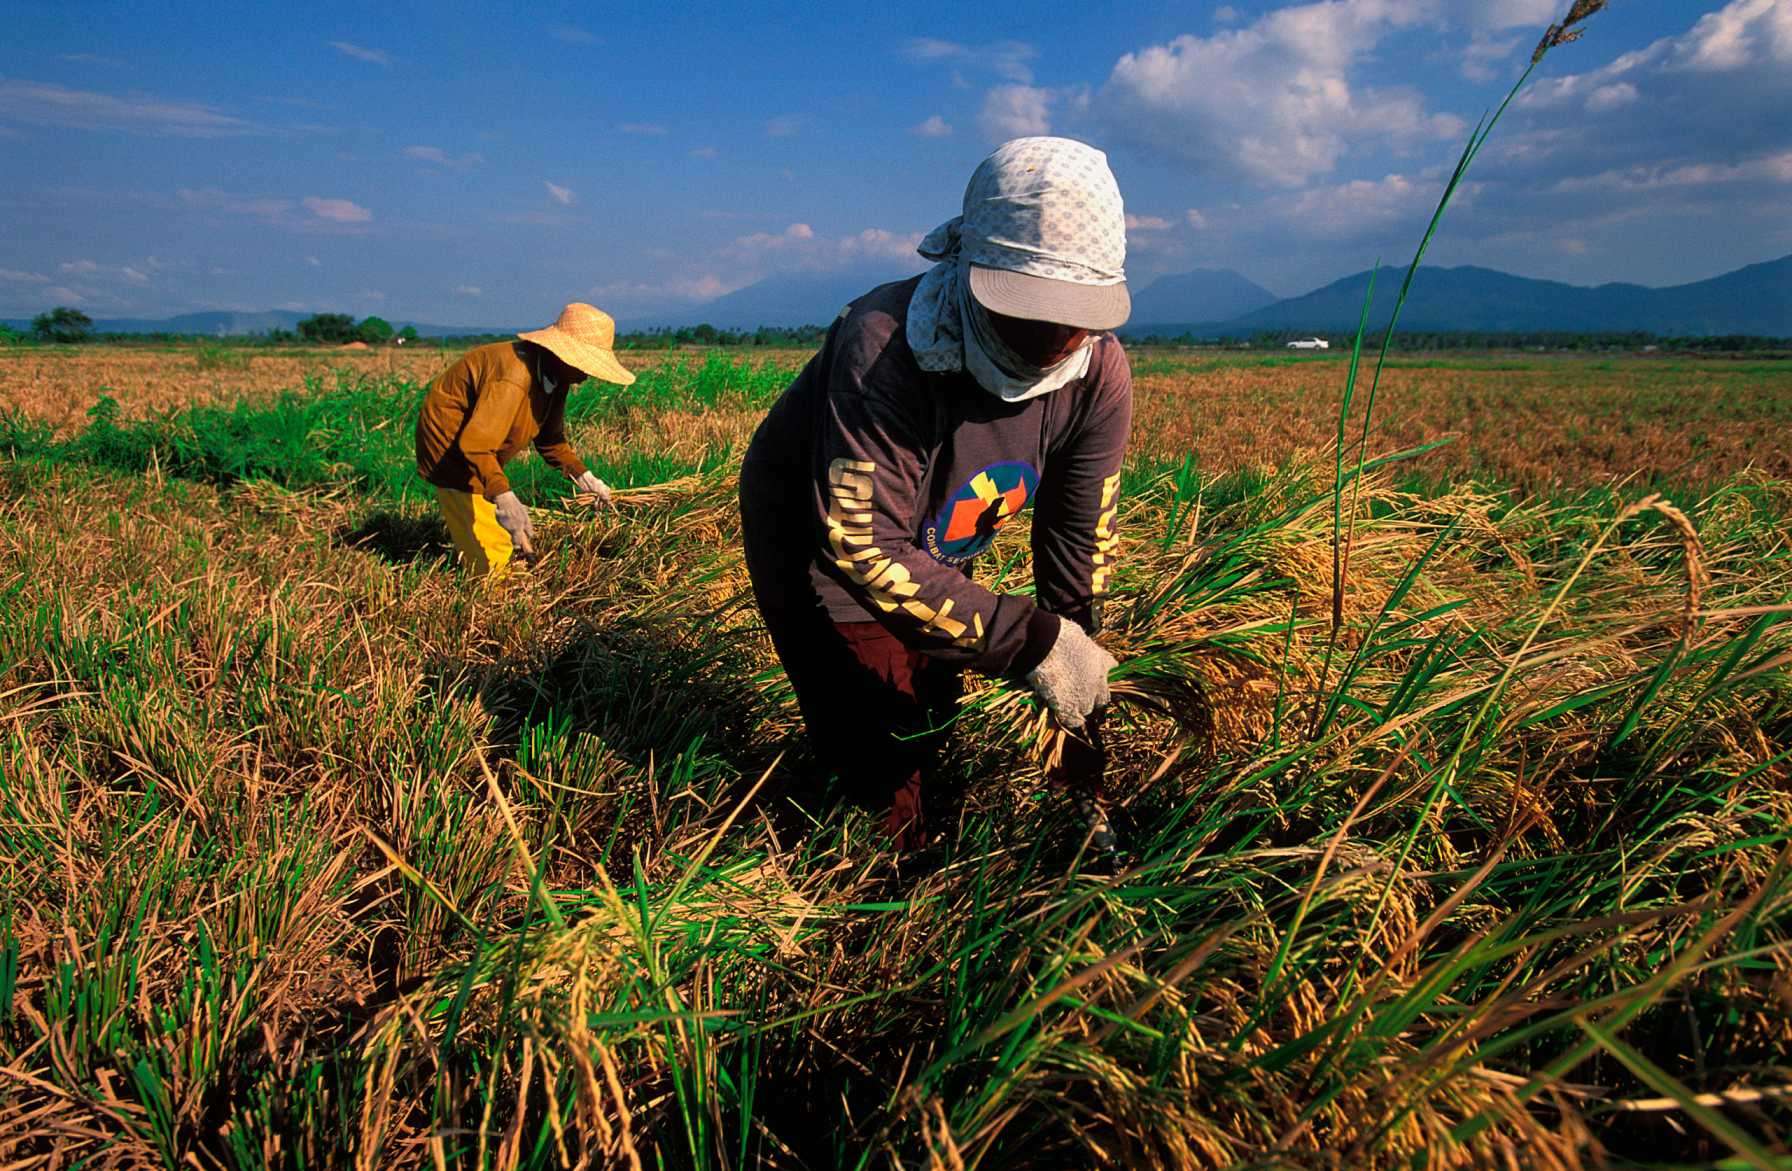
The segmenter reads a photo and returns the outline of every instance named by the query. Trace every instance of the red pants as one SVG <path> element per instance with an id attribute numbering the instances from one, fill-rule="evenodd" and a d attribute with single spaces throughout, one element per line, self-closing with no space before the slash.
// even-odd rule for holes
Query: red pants
<path id="1" fill-rule="evenodd" d="M 815 546 L 809 531 L 809 508 L 754 499 L 757 478 L 750 463 L 742 472 L 743 535 L 747 563 L 757 603 L 778 656 L 794 688 L 809 738 L 823 768 L 837 775 L 848 798 L 883 814 L 888 831 L 899 848 L 918 846 L 924 838 L 923 787 L 945 741 L 962 689 L 960 670 L 913 649 L 876 621 L 835 623 L 823 609 L 809 577 Z"/>

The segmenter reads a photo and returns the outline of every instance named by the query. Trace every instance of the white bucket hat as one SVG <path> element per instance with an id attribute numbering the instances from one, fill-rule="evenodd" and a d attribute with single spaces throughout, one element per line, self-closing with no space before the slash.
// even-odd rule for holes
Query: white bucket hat
<path id="1" fill-rule="evenodd" d="M 980 163 L 965 190 L 962 215 L 934 230 L 918 248 L 923 257 L 943 261 L 957 255 L 967 267 L 970 291 L 981 306 L 998 314 L 1098 331 L 1112 330 L 1125 323 L 1131 311 L 1125 276 L 1125 215 L 1121 195 L 1104 153 L 1084 143 L 1057 137 L 1027 137 L 1006 142 Z"/>

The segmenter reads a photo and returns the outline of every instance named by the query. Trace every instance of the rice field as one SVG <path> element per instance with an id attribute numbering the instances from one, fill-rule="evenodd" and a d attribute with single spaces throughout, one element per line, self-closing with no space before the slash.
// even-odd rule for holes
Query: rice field
<path id="1" fill-rule="evenodd" d="M 334 347 L 312 348 L 232 345 L 228 342 L 181 342 L 163 344 L 88 346 L 0 346 L 0 411 L 22 412 L 66 434 L 79 430 L 102 395 L 115 399 L 126 417 L 139 418 L 201 404 L 258 403 L 318 381 L 335 386 L 341 378 L 396 378 L 425 383 L 460 353 L 424 347 L 351 350 Z M 653 364 L 665 357 L 663 352 L 645 351 L 629 356 L 634 365 Z"/>
<path id="2" fill-rule="evenodd" d="M 896 857 L 815 769 L 746 589 L 731 482 L 747 434 L 802 356 L 673 355 L 626 390 L 586 387 L 574 401 L 571 438 L 621 494 L 612 514 L 589 515 L 532 459 L 515 484 L 537 511 L 540 564 L 503 590 L 469 588 L 409 459 L 412 416 L 429 371 L 338 363 L 289 382 L 258 368 L 191 375 L 196 391 L 9 378 L 0 441 L 0 1165 L 11 1167 L 1423 1167 L 1786 1166 L 1792 1149 L 1792 483 L 1781 431 L 1792 375 L 1771 364 L 1556 360 L 1397 362 L 1385 377 L 1362 472 L 1335 450 L 1343 364 L 1143 352 L 1108 643 L 1119 657 L 1108 786 L 1128 853 L 1117 871 L 1088 865 L 1075 812 L 1041 777 L 1054 738 L 1029 694 L 992 679 L 972 688 L 937 788 L 954 812 L 928 851 Z M 1029 589 L 1025 524 L 1016 523 L 983 573 L 1001 589 Z"/>
<path id="3" fill-rule="evenodd" d="M 1414 470 L 1440 479 L 1468 475 L 1530 491 L 1567 490 L 1626 476 L 1681 492 L 1750 470 L 1776 478 L 1792 478 L 1792 361 L 1513 353 L 1490 356 L 1418 355 L 1392 357 L 1383 378 L 1389 393 L 1375 423 L 1384 444 L 1408 446 L 1451 440 L 1415 463 Z M 142 420 L 196 406 L 264 407 L 286 391 L 391 383 L 425 383 L 460 351 L 384 349 L 358 352 L 183 344 L 162 346 L 0 348 L 0 410 L 47 424 L 62 438 L 81 433 L 102 396 L 115 401 L 117 419 Z M 1193 456 L 1210 473 L 1274 467 L 1296 453 L 1312 454 L 1331 437 L 1349 356 L 1209 351 L 1146 347 L 1132 350 L 1139 419 L 1134 451 L 1157 463 Z M 639 350 L 624 354 L 633 369 L 702 368 L 702 352 Z M 751 365 L 795 372 L 808 357 L 804 351 L 752 350 Z M 728 442 L 744 442 L 758 416 L 747 412 L 725 427 Z M 711 427 L 716 426 L 713 404 L 698 402 Z M 775 376 L 765 394 L 782 386 Z"/>

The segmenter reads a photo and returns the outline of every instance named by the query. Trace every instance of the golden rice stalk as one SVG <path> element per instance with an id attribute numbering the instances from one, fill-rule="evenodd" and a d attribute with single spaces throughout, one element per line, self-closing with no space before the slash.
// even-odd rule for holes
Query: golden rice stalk
<path id="1" fill-rule="evenodd" d="M 1576 0 L 1562 22 L 1549 26 L 1533 53 L 1532 64 L 1540 62 L 1550 49 L 1580 39 L 1585 31 L 1574 27 L 1605 7 L 1606 0 Z"/>

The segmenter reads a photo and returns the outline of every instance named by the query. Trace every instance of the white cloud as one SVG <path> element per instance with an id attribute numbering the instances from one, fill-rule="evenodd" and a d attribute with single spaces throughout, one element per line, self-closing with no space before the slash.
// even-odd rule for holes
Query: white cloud
<path id="1" fill-rule="evenodd" d="M 803 123 L 802 117 L 795 115 L 782 115 L 768 120 L 765 124 L 765 134 L 770 137 L 790 137 L 799 133 Z"/>
<path id="2" fill-rule="evenodd" d="M 900 234 L 877 228 L 869 228 L 857 233 L 839 237 L 827 237 L 817 234 L 809 224 L 799 222 L 791 224 L 781 233 L 759 232 L 737 238 L 724 253 L 725 257 L 755 275 L 774 270 L 824 271 L 862 263 L 906 261 L 914 259 L 921 234 Z"/>
<path id="3" fill-rule="evenodd" d="M 467 170 L 484 163 L 483 155 L 476 153 L 468 153 L 457 156 L 453 156 L 440 147 L 428 145 L 414 145 L 405 147 L 401 153 L 404 157 L 421 162 L 429 163 L 452 170 Z"/>
<path id="4" fill-rule="evenodd" d="M 1627 82 L 1617 82 L 1612 84 L 1600 87 L 1592 92 L 1587 99 L 1586 108 L 1590 113 L 1603 113 L 1618 109 L 1638 101 L 1639 93 L 1635 85 Z"/>
<path id="5" fill-rule="evenodd" d="M 596 45 L 602 43 L 600 38 L 583 28 L 567 24 L 559 24 L 550 27 L 548 31 L 550 36 L 563 43 L 579 45 Z"/>
<path id="6" fill-rule="evenodd" d="M 1461 70 L 1464 77 L 1473 82 L 1489 82 L 1499 76 L 1501 67 L 1525 39 L 1522 35 L 1514 36 L 1500 36 L 1478 33 L 1472 36 L 1469 44 L 1464 52 Z"/>
<path id="7" fill-rule="evenodd" d="M 979 118 L 979 124 L 985 136 L 994 142 L 1017 137 L 1049 134 L 1051 130 L 1050 108 L 1053 94 L 1049 90 L 1022 85 L 996 86 L 987 92 Z"/>
<path id="8" fill-rule="evenodd" d="M 1558 191 L 1611 191 L 1644 192 L 1679 187 L 1699 187 L 1753 181 L 1773 183 L 1792 183 L 1792 149 L 1732 164 L 1692 163 L 1669 167 L 1641 165 L 1623 170 L 1611 170 L 1588 176 L 1577 176 L 1562 180 L 1554 188 Z"/>
<path id="9" fill-rule="evenodd" d="M 1485 62 L 1507 74 L 1520 69 L 1541 25 L 1566 10 L 1566 0 L 1308 0 L 1267 13 L 1247 12 L 1238 26 L 1142 48 L 1120 60 L 1080 113 L 1076 88 L 1054 88 L 1044 96 L 1046 119 L 1102 142 L 1121 164 L 1144 158 L 1217 180 L 1194 188 L 1167 230 L 1139 229 L 1139 279 L 1188 267 L 1226 265 L 1282 287 L 1303 288 L 1364 267 L 1378 255 L 1394 264 L 1408 257 L 1436 203 L 1459 144 L 1458 123 L 1416 92 L 1375 88 L 1402 74 L 1401 60 L 1446 49 L 1445 66 L 1462 63 L 1462 47 L 1479 37 Z M 1792 119 L 1792 0 L 1715 0 L 1687 8 L 1680 30 L 1636 51 L 1600 50 L 1605 15 L 1593 23 L 1585 40 L 1555 53 L 1507 114 L 1449 211 L 1431 263 L 1470 264 L 1582 283 L 1609 278 L 1670 285 L 1792 250 Z"/>
<path id="10" fill-rule="evenodd" d="M 727 282 L 713 273 L 704 273 L 697 276 L 656 281 L 617 281 L 596 285 L 587 290 L 586 296 L 594 302 L 628 312 L 663 308 L 670 304 L 693 304 L 711 300 L 742 287 L 751 281 Z"/>
<path id="11" fill-rule="evenodd" d="M 652 123 L 628 122 L 617 125 L 617 131 L 623 134 L 642 136 L 662 136 L 668 133 L 668 129 L 664 124 Z"/>
<path id="12" fill-rule="evenodd" d="M 1277 209 L 1292 230 L 1308 236 L 1352 238 L 1411 224 L 1417 230 L 1441 195 L 1442 183 L 1391 173 L 1378 180 L 1353 180 L 1335 185 L 1315 188 L 1299 193 L 1286 208 Z M 1459 215 L 1463 206 L 1472 200 L 1476 189 L 1471 183 L 1459 188 L 1452 202 Z"/>
<path id="13" fill-rule="evenodd" d="M 341 54 L 352 59 L 385 67 L 391 65 L 391 58 L 385 51 L 366 47 L 347 41 L 332 40 L 328 43 Z"/>
<path id="14" fill-rule="evenodd" d="M 306 256 L 305 263 L 311 267 L 322 267 L 322 263 L 318 257 L 314 256 Z"/>
<path id="15" fill-rule="evenodd" d="M 1460 0 L 1449 0 L 1441 8 L 1445 16 L 1464 21 L 1473 29 L 1497 32 L 1517 28 L 1533 27 L 1541 30 L 1565 12 L 1568 5 L 1562 0 Z"/>
<path id="16" fill-rule="evenodd" d="M 1229 4 L 1219 6 L 1213 11 L 1213 18 L 1216 23 L 1226 24 L 1234 23 L 1240 19 L 1240 13 L 1235 7 Z"/>
<path id="17" fill-rule="evenodd" d="M 646 313 L 708 301 L 773 275 L 784 273 L 864 272 L 892 276 L 917 271 L 925 265 L 913 251 L 920 241 L 920 233 L 903 234 L 876 227 L 837 236 L 818 231 L 811 224 L 798 220 L 777 231 L 756 232 L 740 236 L 702 262 L 693 262 L 681 272 L 676 269 L 649 281 L 619 280 L 596 285 L 588 292 L 593 301 L 622 313 Z M 736 218 L 741 214 L 732 210 L 719 218 Z"/>
<path id="18" fill-rule="evenodd" d="M 470 297 L 478 297 L 482 295 L 482 289 L 478 286 L 464 284 L 456 287 L 455 291 L 458 295 Z"/>
<path id="19" fill-rule="evenodd" d="M 717 158 L 719 154 L 718 149 L 710 144 L 693 148 L 688 152 L 691 157 L 708 160 Z"/>
<path id="20" fill-rule="evenodd" d="M 1461 69 L 1463 76 L 1472 81 L 1487 82 L 1498 77 L 1516 49 L 1533 45 L 1537 36 L 1567 8 L 1561 0 L 1445 0 L 1439 7 L 1439 19 L 1446 23 L 1467 25 L 1470 35 L 1462 57 Z M 1515 28 L 1535 31 L 1514 33 Z"/>
<path id="21" fill-rule="evenodd" d="M 1600 68 L 1548 78 L 1528 89 L 1514 104 L 1514 126 L 1503 129 L 1482 167 L 1496 167 L 1542 191 L 1565 181 L 1603 182 L 1605 190 L 1643 190 L 1640 186 L 1617 187 L 1600 176 L 1698 174 L 1700 166 L 1738 167 L 1739 161 L 1774 157 L 1792 148 L 1792 126 L 1784 114 L 1792 105 L 1792 0 L 1734 0 L 1719 11 L 1705 14 L 1685 32 L 1623 54 Z"/>
<path id="22" fill-rule="evenodd" d="M 1600 278 L 1672 284 L 1788 251 L 1785 213 L 1792 182 L 1792 36 L 1780 38 L 1781 24 L 1792 24 L 1792 0 L 1733 0 L 1714 13 L 1686 16 L 1687 28 L 1636 51 L 1600 59 L 1596 24 L 1585 41 L 1551 56 L 1550 69 L 1520 96 L 1480 157 L 1450 210 L 1433 262 L 1469 263 L 1583 283 Z M 1230 263 L 1255 277 L 1292 283 L 1360 268 L 1377 254 L 1398 264 L 1416 243 L 1448 173 L 1448 149 L 1440 147 L 1408 165 L 1368 167 L 1347 151 L 1334 175 L 1317 174 L 1296 189 L 1248 195 L 1229 208 L 1222 198 L 1200 206 L 1201 246 L 1189 235 L 1174 240 L 1193 263 Z M 1427 27 L 1393 46 L 1430 34 Z M 1564 63 L 1582 72 L 1556 73 Z"/>
<path id="23" fill-rule="evenodd" d="M 1033 77 L 1031 63 L 1038 55 L 1038 49 L 1030 43 L 1011 40 L 975 45 L 929 37 L 917 37 L 905 42 L 901 52 L 905 59 L 918 65 L 949 64 L 957 69 L 970 68 L 987 70 L 1005 81 L 1024 84 L 1032 83 Z"/>
<path id="24" fill-rule="evenodd" d="M 922 137 L 937 138 L 950 136 L 953 132 L 953 128 L 942 116 L 935 114 L 911 128 L 911 134 Z"/>
<path id="25" fill-rule="evenodd" d="M 1166 218 L 1158 216 L 1130 214 L 1125 215 L 1125 227 L 1129 232 L 1138 231 L 1157 231 L 1168 230 L 1172 226 L 1171 221 Z"/>
<path id="26" fill-rule="evenodd" d="M 571 188 L 544 180 L 544 185 L 551 199 L 556 203 L 562 206 L 572 206 L 576 201 L 576 196 Z"/>
<path id="27" fill-rule="evenodd" d="M 231 214 L 251 216 L 272 223 L 284 221 L 296 207 L 293 200 L 270 197 L 252 197 L 232 195 L 216 188 L 191 189 L 183 188 L 177 191 L 176 196 L 180 206 L 201 211 L 219 211 Z"/>
<path id="28" fill-rule="evenodd" d="M 1278 8 L 1246 26 L 1205 37 L 1190 34 L 1122 56 L 1091 101 L 1092 110 L 1112 135 L 1197 170 L 1239 175 L 1259 183 L 1295 187 L 1332 171 L 1356 143 L 1409 141 L 1460 134 L 1460 120 L 1427 112 L 1421 96 L 1412 90 L 1363 87 L 1352 81 L 1373 51 L 1389 33 L 1439 19 L 1432 0 L 1338 0 Z"/>
<path id="29" fill-rule="evenodd" d="M 1694 28 L 1682 59 L 1685 67 L 1710 71 L 1733 71 L 1764 61 L 1780 64 L 1792 63 L 1792 7 L 1783 0 L 1737 0 L 1721 10 L 1705 15 Z"/>
<path id="30" fill-rule="evenodd" d="M 1621 82 L 1640 94 L 1639 80 L 1652 89 L 1697 89 L 1709 93 L 1727 91 L 1725 81 L 1753 87 L 1737 75 L 1760 74 L 1770 97 L 1786 90 L 1786 67 L 1792 66 L 1792 3 L 1787 0 L 1733 0 L 1721 10 L 1703 15 L 1684 35 L 1662 38 L 1641 50 L 1625 53 L 1601 69 L 1544 80 L 1531 88 L 1517 103 L 1523 108 L 1540 109 L 1577 104 Z"/>
<path id="31" fill-rule="evenodd" d="M 73 306 L 85 303 L 89 299 L 79 292 L 65 286 L 53 286 L 45 290 L 45 296 L 61 305 Z"/>
<path id="32" fill-rule="evenodd" d="M 906 41 L 901 52 L 906 59 L 919 63 L 928 63 L 961 59 L 969 53 L 968 46 L 961 43 L 927 37 L 916 37 Z"/>
<path id="33" fill-rule="evenodd" d="M 0 119 L 54 127 L 93 130 L 117 130 L 154 135 L 189 137 L 220 137 L 259 133 L 260 127 L 200 103 L 181 102 L 135 94 L 123 97 L 53 84 L 0 79 Z"/>
<path id="34" fill-rule="evenodd" d="M 64 278 L 80 278 L 79 292 L 91 299 L 96 296 L 116 304 L 116 298 L 95 291 L 98 287 L 125 285 L 142 286 L 151 282 L 151 272 L 160 271 L 166 267 L 158 258 L 151 257 L 137 265 L 112 266 L 101 264 L 91 259 L 83 258 L 62 262 L 57 267 L 57 272 Z M 35 284 L 47 283 L 49 278 L 36 273 L 0 270 L 0 281 Z"/>
<path id="35" fill-rule="evenodd" d="M 308 196 L 301 201 L 303 207 L 319 219 L 339 224 L 353 224 L 370 222 L 374 217 L 367 208 L 345 199 Z"/>

